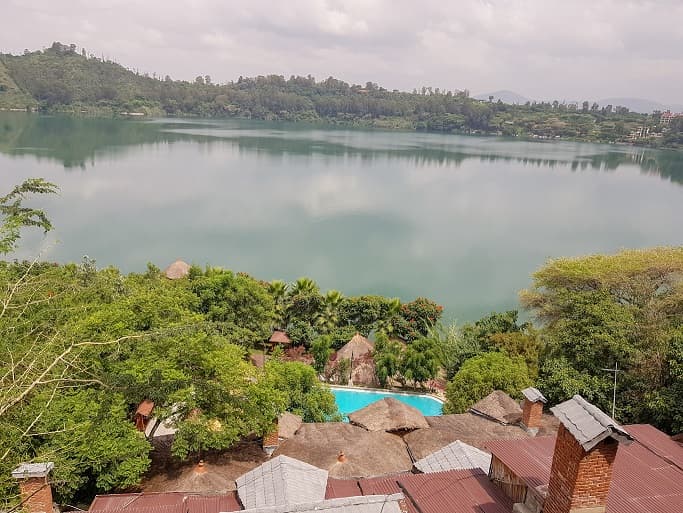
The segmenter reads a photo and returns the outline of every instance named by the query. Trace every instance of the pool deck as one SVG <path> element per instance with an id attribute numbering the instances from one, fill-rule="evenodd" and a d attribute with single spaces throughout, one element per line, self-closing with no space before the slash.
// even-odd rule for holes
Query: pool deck
<path id="1" fill-rule="evenodd" d="M 426 393 L 389 389 L 341 385 L 337 385 L 327 384 L 332 389 L 340 389 L 351 390 L 361 392 L 371 392 L 392 394 L 407 395 L 418 396 L 433 399 L 439 402 L 443 405 L 445 402 L 444 398 L 440 397 L 439 395 L 432 393 Z"/>

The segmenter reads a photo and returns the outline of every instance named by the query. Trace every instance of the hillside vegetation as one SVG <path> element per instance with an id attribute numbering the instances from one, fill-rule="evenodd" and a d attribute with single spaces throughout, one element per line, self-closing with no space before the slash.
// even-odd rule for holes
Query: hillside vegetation
<path id="1" fill-rule="evenodd" d="M 45 51 L 26 52 L 23 56 L 0 55 L 0 108 L 35 108 L 47 112 L 59 111 L 99 115 L 138 113 L 153 115 L 251 118 L 255 119 L 324 122 L 337 124 L 462 133 L 478 133 L 546 138 L 562 138 L 606 142 L 631 142 L 656 146 L 678 147 L 683 144 L 683 118 L 679 118 L 670 125 L 660 126 L 659 114 L 646 115 L 629 112 L 626 108 L 611 105 L 601 108 L 596 104 L 567 105 L 557 101 L 516 105 L 470 98 L 468 91 L 450 91 L 427 87 L 411 92 L 389 91 L 371 82 L 362 85 L 352 85 L 331 77 L 319 82 L 312 77 L 293 76 L 288 79 L 276 75 L 242 78 L 227 84 L 215 84 L 208 75 L 198 76 L 194 82 L 172 80 L 169 76 L 161 77 L 142 75 L 115 63 L 77 52 L 76 46 L 55 43 Z M 649 134 L 644 137 L 633 135 L 643 127 L 650 128 Z"/>

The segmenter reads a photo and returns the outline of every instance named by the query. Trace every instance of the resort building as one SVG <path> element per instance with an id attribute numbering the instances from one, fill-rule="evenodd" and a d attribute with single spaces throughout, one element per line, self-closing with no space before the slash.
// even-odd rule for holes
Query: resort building
<path id="1" fill-rule="evenodd" d="M 102 495 L 96 497 L 87 513 L 226 513 L 240 510 L 249 513 L 475 513 L 676 513 L 683 510 L 683 446 L 651 425 L 619 425 L 605 413 L 578 395 L 550 409 L 558 426 L 552 436 L 532 436 L 529 430 L 548 427 L 541 410 L 545 399 L 537 389 L 525 389 L 522 409 L 523 427 L 507 423 L 513 420 L 507 399 L 498 393 L 481 403 L 470 417 L 509 429 L 514 427 L 522 435 L 504 440 L 489 440 L 479 449 L 459 439 L 417 459 L 409 448 L 401 454 L 398 447 L 405 444 L 398 433 L 408 429 L 411 434 L 433 428 L 417 426 L 412 412 L 385 400 L 368 406 L 360 417 L 367 428 L 345 423 L 302 424 L 295 418 L 286 418 L 282 428 L 290 438 L 281 443 L 273 457 L 235 478 L 230 489 L 217 493 L 198 493 L 199 486 L 220 486 L 201 463 L 196 467 L 194 481 L 185 481 L 188 491 Z M 22 496 L 37 497 L 25 502 L 29 513 L 49 513 L 51 498 L 48 476 L 53 464 L 22 465 L 12 473 L 21 483 Z M 383 424 L 372 416 L 381 413 L 391 419 Z M 277 454 L 289 445 L 290 455 Z M 334 446 L 326 452 L 319 448 L 326 444 Z"/>

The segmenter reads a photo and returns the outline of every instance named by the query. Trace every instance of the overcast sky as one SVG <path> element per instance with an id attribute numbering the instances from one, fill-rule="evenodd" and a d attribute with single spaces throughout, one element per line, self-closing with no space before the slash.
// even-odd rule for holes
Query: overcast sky
<path id="1" fill-rule="evenodd" d="M 99 56 L 103 55 L 133 69 L 186 80 L 205 73 L 220 82 L 262 74 L 332 76 L 354 83 L 376 82 L 388 88 L 411 90 L 422 85 L 452 89 L 468 89 L 474 94 L 507 88 L 534 99 L 579 100 L 629 96 L 683 104 L 683 0 L 634 1 L 620 0 L 300 0 L 0 0 L 0 51 L 16 53 L 48 46 L 55 40 L 75 44 Z"/>

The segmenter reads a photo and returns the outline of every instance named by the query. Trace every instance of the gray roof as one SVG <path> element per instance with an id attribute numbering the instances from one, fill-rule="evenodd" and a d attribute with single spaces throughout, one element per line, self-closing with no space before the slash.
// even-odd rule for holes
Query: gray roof
<path id="1" fill-rule="evenodd" d="M 522 390 L 522 393 L 526 399 L 527 399 L 531 402 L 537 402 L 539 401 L 547 404 L 547 400 L 539 390 L 533 387 L 529 387 Z"/>
<path id="2" fill-rule="evenodd" d="M 46 462 L 44 463 L 22 463 L 17 468 L 12 471 L 12 477 L 18 479 L 27 478 L 46 477 L 54 467 L 54 462 Z"/>
<path id="3" fill-rule="evenodd" d="M 582 446 L 584 450 L 589 451 L 605 438 L 611 437 L 621 442 L 628 444 L 634 439 L 610 417 L 595 406 L 589 403 L 579 395 L 575 395 L 571 399 L 552 407 L 551 411 Z"/>
<path id="4" fill-rule="evenodd" d="M 391 495 L 376 495 L 360 496 L 326 500 L 316 502 L 301 504 L 272 506 L 263 508 L 251 509 L 244 510 L 244 513 L 311 513 L 315 512 L 346 513 L 402 513 L 401 503 L 405 498 L 403 494 L 399 493 Z"/>
<path id="5" fill-rule="evenodd" d="M 418 470 L 424 473 L 438 472 L 443 471 L 452 470 L 473 469 L 477 468 L 481 469 L 484 473 L 488 474 L 490 467 L 491 459 L 491 455 L 483 451 L 458 440 L 429 455 L 415 462 L 414 466 Z"/>
<path id="6" fill-rule="evenodd" d="M 242 475 L 236 481 L 239 497 L 245 509 L 272 506 L 300 504 L 316 502 L 324 499 L 326 487 L 328 472 L 298 460 L 285 456 L 279 456 L 266 462 L 253 470 Z"/>

